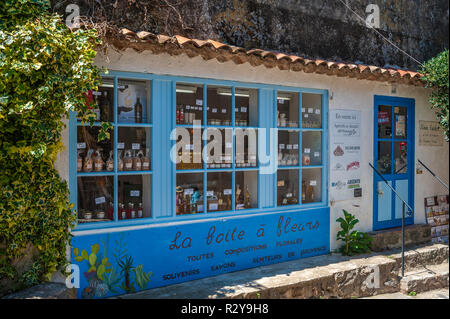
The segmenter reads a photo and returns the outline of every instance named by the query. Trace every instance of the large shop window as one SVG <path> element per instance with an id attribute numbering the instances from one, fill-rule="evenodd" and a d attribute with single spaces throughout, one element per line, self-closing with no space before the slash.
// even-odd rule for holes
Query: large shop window
<path id="1" fill-rule="evenodd" d="M 80 229 L 96 228 L 156 222 L 172 219 L 176 220 L 251 213 L 266 211 L 305 208 L 316 205 L 326 205 L 326 124 L 324 91 L 277 90 L 261 85 L 230 84 L 224 81 L 206 81 L 165 78 L 161 81 L 157 75 L 123 76 L 119 73 L 105 78 L 97 91 L 89 92 L 92 107 L 97 117 L 93 127 L 71 118 L 71 137 L 76 135 L 76 151 L 71 152 L 71 200 L 75 202 Z M 261 132 L 272 145 L 265 150 L 274 149 L 277 169 L 266 172 L 258 159 L 259 141 Z M 111 122 L 110 139 L 98 141 L 101 122 Z M 168 150 L 170 145 L 170 158 L 160 150 Z M 274 139 L 267 137 L 276 127 Z M 70 145 L 75 145 L 74 137 Z"/>
<path id="2" fill-rule="evenodd" d="M 109 222 L 107 223 L 121 222 L 133 219 L 144 219 L 152 216 L 151 191 L 151 136 L 152 132 L 151 117 L 151 102 L 150 81 L 143 81 L 118 78 L 116 84 L 113 78 L 103 78 L 102 84 L 97 91 L 89 92 L 92 102 L 92 106 L 97 116 L 97 121 L 92 127 L 77 121 L 77 193 L 78 201 L 77 210 L 78 224 Z M 111 122 L 112 126 L 109 139 L 98 142 L 99 126 L 101 122 Z"/>

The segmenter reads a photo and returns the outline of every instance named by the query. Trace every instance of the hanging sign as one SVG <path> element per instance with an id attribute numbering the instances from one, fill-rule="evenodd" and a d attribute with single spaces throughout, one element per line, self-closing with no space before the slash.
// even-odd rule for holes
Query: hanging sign
<path id="1" fill-rule="evenodd" d="M 353 110 L 330 110 L 330 184 L 329 190 L 330 200 L 348 200 L 359 196 L 359 190 L 355 194 L 355 189 L 361 189 L 361 112 Z"/>

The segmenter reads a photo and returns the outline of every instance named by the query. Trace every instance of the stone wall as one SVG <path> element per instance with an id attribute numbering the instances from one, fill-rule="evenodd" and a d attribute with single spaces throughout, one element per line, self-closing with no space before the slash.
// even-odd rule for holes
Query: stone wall
<path id="1" fill-rule="evenodd" d="M 120 28 L 124 27 L 134 31 L 146 31 L 171 35 L 178 34 L 201 39 L 212 39 L 248 49 L 258 48 L 283 52 L 313 58 L 318 58 L 349 62 L 359 62 L 381 66 L 395 66 L 416 69 L 417 63 L 384 40 L 374 31 L 366 27 L 364 22 L 355 14 L 347 8 L 345 4 L 364 19 L 368 16 L 365 8 L 370 4 L 377 4 L 380 10 L 380 26 L 377 30 L 396 45 L 422 63 L 448 47 L 449 39 L 448 25 L 449 5 L 448 0 L 325 0 L 321 1 L 311 0 L 144 0 L 137 1 L 119 0 L 114 1 L 104 0 L 91 1 L 87 0 L 53 0 L 55 10 L 65 15 L 66 4 L 73 3 L 80 5 L 80 13 L 98 20 L 111 22 Z"/>

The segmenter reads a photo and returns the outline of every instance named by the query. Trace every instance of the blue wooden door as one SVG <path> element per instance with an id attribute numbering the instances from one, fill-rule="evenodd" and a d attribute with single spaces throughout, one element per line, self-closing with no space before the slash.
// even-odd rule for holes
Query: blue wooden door
<path id="1" fill-rule="evenodd" d="M 403 199 L 414 209 L 414 104 L 414 99 L 380 96 L 375 96 L 374 103 L 374 166 Z M 402 201 L 395 194 L 385 183 L 379 175 L 373 172 L 374 184 L 374 197 L 373 229 L 377 230 L 397 227 L 401 226 L 402 210 Z M 413 218 L 412 214 L 406 218 L 406 224 L 413 224 Z"/>

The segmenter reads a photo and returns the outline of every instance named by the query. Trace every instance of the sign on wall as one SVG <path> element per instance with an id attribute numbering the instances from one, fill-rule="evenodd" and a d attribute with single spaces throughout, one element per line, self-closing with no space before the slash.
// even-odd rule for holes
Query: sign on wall
<path id="1" fill-rule="evenodd" d="M 355 197 L 359 197 L 361 193 L 361 111 L 349 110 L 330 110 L 330 183 L 329 192 L 330 200 L 347 200 Z"/>
<path id="2" fill-rule="evenodd" d="M 443 146 L 443 133 L 439 124 L 439 122 L 435 121 L 425 121 L 419 120 L 419 145 L 424 146 Z"/>

